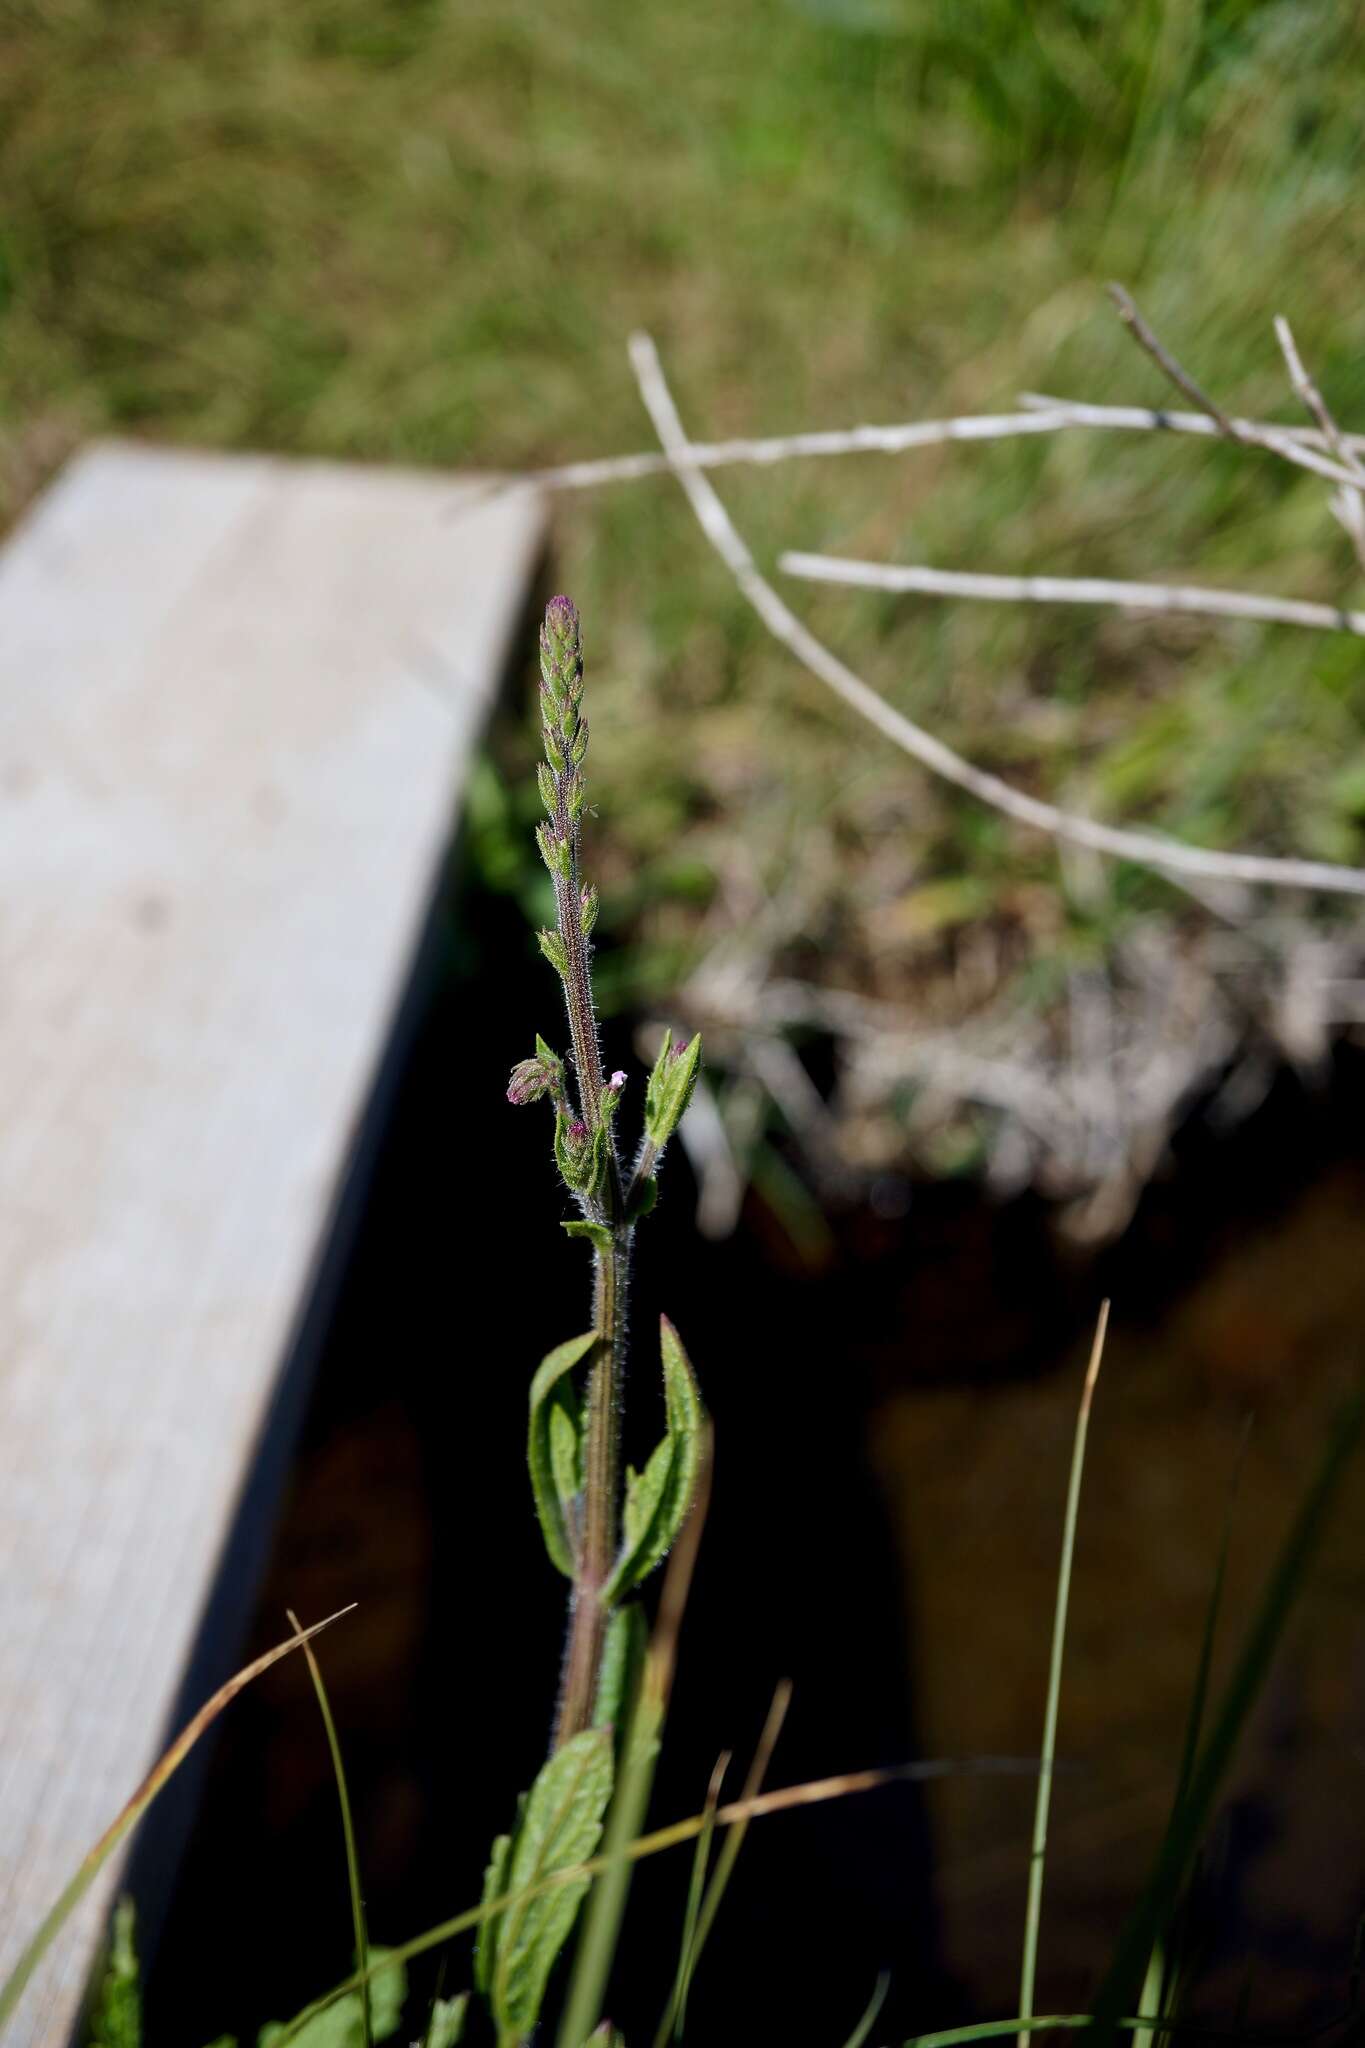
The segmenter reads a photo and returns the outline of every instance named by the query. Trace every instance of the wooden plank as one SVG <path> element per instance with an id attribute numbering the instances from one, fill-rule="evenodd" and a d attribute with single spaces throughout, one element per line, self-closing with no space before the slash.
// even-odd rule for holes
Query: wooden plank
<path id="1" fill-rule="evenodd" d="M 543 540 L 540 508 L 524 491 L 495 496 L 442 478 L 251 458 L 189 456 L 110 445 L 73 462 L 0 557 L 0 1880 L 0 1977 L 158 1748 L 416 944 L 461 787 Z M 6 2044 L 59 2048 L 70 2033 L 113 1872 L 32 1985 Z"/>

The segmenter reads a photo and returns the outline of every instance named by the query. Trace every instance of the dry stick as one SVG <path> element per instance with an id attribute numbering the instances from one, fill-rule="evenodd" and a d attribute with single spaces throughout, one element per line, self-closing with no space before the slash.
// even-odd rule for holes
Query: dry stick
<path id="1" fill-rule="evenodd" d="M 691 464 L 689 444 L 650 337 L 639 333 L 631 338 L 630 359 L 645 403 L 665 451 L 706 536 L 769 631 L 838 696 L 923 766 L 1007 816 L 1054 838 L 1170 873 L 1360 895 L 1365 894 L 1365 870 L 1324 862 L 1204 850 L 1146 832 L 1116 828 L 1067 812 L 1015 789 L 996 775 L 979 769 L 891 706 L 811 633 L 764 578 L 708 480 Z"/>
<path id="2" fill-rule="evenodd" d="M 921 595 L 974 598 L 991 601 L 1112 605 L 1128 611 L 1192 614 L 1284 624 L 1365 636 L 1365 613 L 1316 602 L 1194 586 L 1153 584 L 1100 578 L 1067 578 L 989 574 L 943 570 L 922 565 L 887 565 L 790 550 L 778 558 L 781 571 L 803 580 Z"/>
<path id="3" fill-rule="evenodd" d="M 1080 401 L 1024 393 L 1018 412 L 962 416 L 904 423 L 858 425 L 845 429 L 817 430 L 776 437 L 745 437 L 687 444 L 691 464 L 701 470 L 732 466 L 772 466 L 790 459 L 830 457 L 862 453 L 897 454 L 944 444 L 986 442 L 1050 434 L 1082 427 L 1220 437 L 1222 428 L 1203 412 L 1190 413 L 1134 406 L 1095 405 Z M 667 474 L 674 466 L 666 454 L 649 451 L 568 463 L 489 483 L 489 495 L 515 488 L 576 490 Z M 1327 439 L 1319 430 L 1240 419 L 1232 420 L 1239 442 L 1272 453 L 1344 486 L 1352 480 L 1348 467 L 1320 452 Z M 1342 437 L 1346 456 L 1365 448 L 1365 435 Z"/>
<path id="4" fill-rule="evenodd" d="M 1156 363 L 1166 377 L 1191 400 L 1194 405 L 1213 420 L 1224 437 L 1236 441 L 1244 439 L 1242 431 L 1230 416 L 1201 387 L 1160 340 L 1145 319 L 1130 293 L 1120 283 L 1110 283 L 1108 290 L 1120 316 L 1140 346 Z"/>
<path id="5" fill-rule="evenodd" d="M 1356 488 L 1345 484 L 1332 502 L 1332 509 L 1350 538 L 1360 565 L 1365 569 L 1365 487 L 1365 471 L 1343 435 L 1320 390 L 1304 365 L 1288 322 L 1283 316 L 1275 316 L 1274 327 L 1292 383 L 1307 409 L 1315 419 L 1328 445 L 1356 480 Z"/>
<path id="6" fill-rule="evenodd" d="M 1171 432 L 1217 439 L 1227 438 L 1217 418 L 1210 415 L 1157 408 L 1103 405 L 1028 392 L 1019 394 L 1020 406 L 1053 422 L 1053 430 L 1069 427 Z M 1345 487 L 1351 482 L 1351 472 L 1320 451 L 1320 431 L 1232 417 L 1233 439 L 1242 446 L 1268 452 Z M 1350 449 L 1365 449 L 1365 436 L 1349 436 L 1346 443 Z"/>

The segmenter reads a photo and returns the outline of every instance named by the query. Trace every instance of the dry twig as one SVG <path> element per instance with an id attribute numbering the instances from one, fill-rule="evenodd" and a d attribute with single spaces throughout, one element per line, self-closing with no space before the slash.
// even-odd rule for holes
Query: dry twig
<path id="1" fill-rule="evenodd" d="M 880 564 L 790 550 L 779 557 L 780 570 L 802 580 L 905 593 L 995 601 L 1113 605 L 1127 611 L 1193 614 L 1338 631 L 1365 637 L 1365 614 L 1315 602 L 1194 586 L 1152 584 L 1109 579 L 1000 575 L 943 570 L 921 565 Z"/>
<path id="2" fill-rule="evenodd" d="M 826 686 L 925 767 L 1019 823 L 1058 839 L 1167 873 L 1360 895 L 1365 894 L 1365 870 L 1333 863 L 1201 849 L 1145 832 L 1113 827 L 1068 812 L 1013 788 L 998 776 L 978 768 L 894 708 L 808 630 L 763 576 L 709 481 L 696 465 L 651 338 L 637 333 L 630 342 L 630 358 L 644 400 L 670 464 L 686 494 L 702 530 L 765 625 Z"/>

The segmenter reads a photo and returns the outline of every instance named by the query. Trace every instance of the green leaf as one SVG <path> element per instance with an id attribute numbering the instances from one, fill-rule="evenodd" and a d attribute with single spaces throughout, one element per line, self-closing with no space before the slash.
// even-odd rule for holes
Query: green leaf
<path id="1" fill-rule="evenodd" d="M 291 2038 L 291 2048 L 363 2048 L 365 2036 L 365 2008 L 360 1991 L 351 1992 L 313 2015 Z M 399 2028 L 407 1993 L 406 1970 L 400 1962 L 389 1968 L 382 1967 L 390 1950 L 371 1946 L 369 1990 L 372 2037 L 377 2043 L 391 2038 Z M 287 2031 L 283 2023 L 271 2022 L 258 2035 L 258 2048 L 272 2048 L 273 2042 Z"/>
<path id="2" fill-rule="evenodd" d="M 571 1930 L 591 1881 L 587 1876 L 557 1885 L 516 1901 L 516 1896 L 591 1857 L 598 1844 L 614 1781 L 613 1745 L 609 1730 L 588 1729 L 562 1746 L 543 1767 L 527 1799 L 514 1837 L 506 1885 L 515 1900 L 500 1918 L 490 2004 L 503 2042 L 522 2042 L 536 2025 L 552 1968 Z"/>
<path id="3" fill-rule="evenodd" d="M 577 1219 L 564 1222 L 561 1226 L 569 1236 L 589 1240 L 599 1251 L 610 1252 L 613 1246 L 613 1235 L 609 1226 L 586 1219 Z"/>
<path id="4" fill-rule="evenodd" d="M 649 1140 L 660 1153 L 675 1131 L 689 1103 L 699 1072 L 702 1040 L 699 1033 L 680 1050 L 675 1047 L 671 1032 L 666 1032 L 657 1060 L 646 1085 L 645 1108 L 645 1128 Z"/>
<path id="5" fill-rule="evenodd" d="M 130 1899 L 122 1898 L 115 1907 L 107 1961 L 94 2002 L 89 2025 L 89 2048 L 141 2048 L 141 1999 L 139 1967 L 134 1938 L 135 1911 Z"/>
<path id="6" fill-rule="evenodd" d="M 462 1994 L 448 1999 L 436 1998 L 431 2011 L 424 2048 L 457 2048 L 463 2037 L 468 2004 L 468 1994 Z"/>
<path id="7" fill-rule="evenodd" d="M 562 939 L 557 932 L 542 928 L 536 935 L 542 953 L 562 978 L 567 977 L 568 969 L 567 957 Z"/>
<path id="8" fill-rule="evenodd" d="M 577 1475 L 581 1418 L 579 1398 L 567 1376 L 598 1342 L 596 1331 L 590 1331 L 557 1347 L 543 1360 L 531 1383 L 528 1446 L 528 1461 L 534 1499 L 550 1561 L 570 1579 L 575 1573 Z"/>
<path id="9" fill-rule="evenodd" d="M 661 1317 L 661 1339 L 667 1432 L 641 1473 L 628 1475 L 622 1546 L 602 1598 L 611 1604 L 644 1579 L 671 1549 L 693 1503 L 700 1462 L 705 1414 L 694 1374 L 673 1325 Z"/>
<path id="10" fill-rule="evenodd" d="M 474 1980 L 476 1989 L 487 1999 L 491 1991 L 500 1922 L 498 1916 L 481 1922 L 477 1933 L 474 1964 Z M 481 1903 L 485 1906 L 506 1893 L 513 1840 L 513 1834 L 503 1834 L 495 1839 L 486 1868 Z"/>

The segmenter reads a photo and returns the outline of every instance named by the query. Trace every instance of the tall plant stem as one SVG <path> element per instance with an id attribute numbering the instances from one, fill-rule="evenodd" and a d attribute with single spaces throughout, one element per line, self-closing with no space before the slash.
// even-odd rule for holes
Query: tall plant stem
<path id="1" fill-rule="evenodd" d="M 569 1628 L 554 1743 L 557 1748 L 591 1724 L 609 1616 L 601 1597 L 613 1565 L 620 1485 L 620 1419 L 632 1230 L 619 1222 L 613 1229 L 612 1248 L 595 1254 L 594 1321 L 599 1337 L 588 1381 L 584 1457 L 584 1507 L 581 1560 L 570 1598 Z"/>
<path id="2" fill-rule="evenodd" d="M 569 1626 L 554 1744 L 556 1749 L 591 1724 L 608 1621 L 601 1596 L 613 1565 L 620 1485 L 620 1423 L 632 1230 L 626 1223 L 618 1157 L 608 1121 L 606 1136 L 606 1181 L 601 1193 L 586 1204 L 594 1219 L 612 1229 L 611 1246 L 594 1254 L 594 1324 L 599 1338 L 588 1380 L 584 1448 L 583 1519 L 579 1568 L 571 1594 Z M 569 814 L 561 783 L 554 824 L 572 849 L 568 873 L 556 878 L 556 908 L 567 968 L 563 978 L 582 1120 L 591 1129 L 604 1121 L 604 1084 L 591 979 L 589 946 L 582 927 L 577 823 Z"/>

